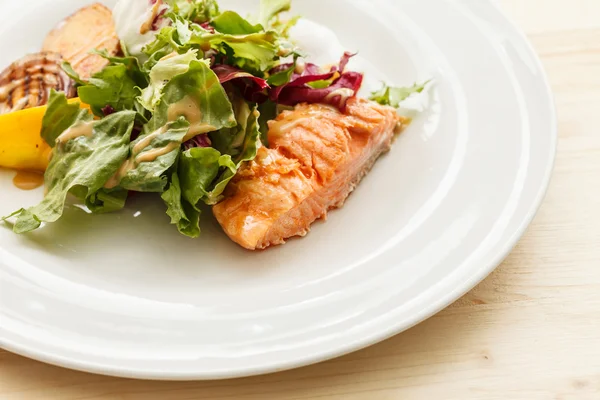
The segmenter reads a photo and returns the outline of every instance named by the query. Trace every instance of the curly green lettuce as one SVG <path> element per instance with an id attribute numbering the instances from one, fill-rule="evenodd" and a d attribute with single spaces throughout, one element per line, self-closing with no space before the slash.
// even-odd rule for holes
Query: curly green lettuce
<path id="1" fill-rule="evenodd" d="M 253 25 L 234 12 L 228 12 L 222 14 L 211 22 L 211 29 L 190 22 L 172 14 L 167 14 L 172 20 L 172 25 L 162 28 L 155 40 L 143 49 L 149 58 L 145 65 L 147 69 L 152 68 L 160 59 L 174 52 L 181 54 L 185 53 L 192 49 L 196 51 L 200 57 L 211 51 L 216 54 L 223 63 L 244 69 L 254 74 L 261 75 L 275 66 L 280 57 L 286 56 L 279 45 L 279 34 L 273 30 L 266 31 L 259 25 Z"/>

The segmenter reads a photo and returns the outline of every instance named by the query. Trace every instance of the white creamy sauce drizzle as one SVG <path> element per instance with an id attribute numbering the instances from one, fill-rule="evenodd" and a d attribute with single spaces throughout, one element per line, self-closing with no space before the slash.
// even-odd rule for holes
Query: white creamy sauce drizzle
<path id="1" fill-rule="evenodd" d="M 166 127 L 164 127 L 146 136 L 137 143 L 133 148 L 132 152 L 135 156 L 136 155 L 140 154 L 146 147 L 150 146 L 153 141 L 159 136 L 166 132 Z"/>
<path id="2" fill-rule="evenodd" d="M 170 147 L 172 143 L 162 148 L 152 149 L 147 152 L 152 154 L 148 155 L 144 154 L 144 149 L 151 145 L 154 140 L 167 131 L 167 127 L 165 126 L 158 130 L 144 137 L 137 143 L 133 147 L 131 156 L 126 160 L 124 162 L 114 175 L 109 180 L 104 187 L 108 189 L 112 189 L 118 186 L 123 178 L 132 170 L 136 168 L 141 162 L 152 162 L 162 155 L 165 155 L 178 148 L 180 144 L 179 142 L 174 142 L 176 146 L 168 151 L 165 150 Z"/>
<path id="3" fill-rule="evenodd" d="M 276 137 L 281 136 L 304 124 L 310 124 L 316 117 L 323 116 L 323 112 L 338 114 L 340 110 L 330 105 L 326 105 L 322 104 L 317 108 L 308 108 L 301 113 L 297 113 L 288 114 L 284 119 L 269 121 L 269 137 Z"/>
<path id="4" fill-rule="evenodd" d="M 303 117 L 295 120 L 294 121 L 290 120 L 284 120 L 278 121 L 276 120 L 269 122 L 269 137 L 279 137 L 295 128 L 303 124 L 301 123 L 307 122 L 312 119 L 307 117 Z"/>
<path id="5" fill-rule="evenodd" d="M 65 145 L 69 141 L 83 136 L 90 137 L 93 135 L 94 120 L 87 122 L 82 122 L 75 125 L 69 128 L 62 133 L 56 140 L 57 145 Z"/>
<path id="6" fill-rule="evenodd" d="M 107 182 L 104 186 L 107 189 L 112 189 L 118 186 L 123 178 L 128 172 L 134 168 L 134 161 L 131 159 L 127 159 L 120 167 L 116 172 Z"/>
<path id="7" fill-rule="evenodd" d="M 171 142 L 166 146 L 146 151 L 137 156 L 135 160 L 137 164 L 148 162 L 152 162 L 158 158 L 171 152 L 175 150 L 180 147 L 180 143 L 176 142 Z"/>
<path id="8" fill-rule="evenodd" d="M 186 142 L 198 135 L 212 132 L 217 129 L 213 126 L 202 122 L 203 115 L 196 101 L 191 96 L 187 96 L 178 102 L 171 105 L 168 110 L 168 120 L 171 122 L 175 121 L 182 116 L 191 124 L 188 131 L 182 142 Z"/>
<path id="9" fill-rule="evenodd" d="M 347 99 L 353 97 L 355 94 L 354 90 L 347 88 L 340 88 L 335 90 L 328 94 L 325 98 L 326 102 L 334 99 L 337 97 L 341 97 L 342 102 L 343 102 Z"/>

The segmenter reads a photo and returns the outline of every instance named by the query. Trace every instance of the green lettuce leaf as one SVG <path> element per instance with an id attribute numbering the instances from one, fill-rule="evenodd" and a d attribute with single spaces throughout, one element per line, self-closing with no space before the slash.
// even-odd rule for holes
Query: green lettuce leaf
<path id="1" fill-rule="evenodd" d="M 160 99 L 155 108 L 153 119 L 144 127 L 144 134 L 131 144 L 131 152 L 125 168 L 126 172 L 119 180 L 120 187 L 130 190 L 145 192 L 163 192 L 168 182 L 168 172 L 174 165 L 180 152 L 180 148 L 190 128 L 190 123 L 199 123 L 215 131 L 225 128 L 234 128 L 237 124 L 231 104 L 217 77 L 205 61 L 194 60 L 190 61 L 183 73 L 176 73 L 184 70 L 183 62 L 177 63 L 175 67 L 169 68 L 157 75 L 155 79 L 167 80 L 166 84 L 157 90 L 156 96 Z M 185 116 L 178 116 L 178 121 L 169 120 L 174 117 L 169 113 L 170 107 L 187 98 L 196 103 L 201 113 L 201 121 L 187 121 Z M 159 152 L 166 149 L 171 150 L 150 161 L 138 162 L 140 154 L 151 152 Z M 144 148 L 140 148 L 141 144 L 145 144 Z M 157 64 L 156 68 L 162 66 Z"/>
<path id="2" fill-rule="evenodd" d="M 277 31 L 281 37 L 279 45 L 283 48 L 288 47 L 294 47 L 289 40 L 289 31 L 296 25 L 300 18 L 300 16 L 295 16 L 287 20 L 283 20 L 280 18 L 280 14 L 291 9 L 291 0 L 261 0 L 260 9 L 260 20 L 265 29 Z"/>
<path id="3" fill-rule="evenodd" d="M 385 85 L 378 91 L 372 93 L 369 99 L 382 105 L 386 105 L 398 108 L 401 102 L 411 96 L 422 92 L 430 81 L 427 81 L 421 84 L 415 84 L 410 87 L 392 87 Z"/>
<path id="4" fill-rule="evenodd" d="M 201 201 L 209 205 L 216 204 L 222 198 L 222 194 L 227 184 L 235 175 L 237 171 L 237 167 L 230 155 L 223 155 L 217 150 L 213 148 L 193 148 L 182 153 L 179 163 L 178 172 L 181 184 L 181 189 L 185 200 L 199 210 L 198 206 Z"/>
<path id="5" fill-rule="evenodd" d="M 260 25 L 254 26 L 234 13 L 224 13 L 222 19 L 217 18 L 217 22 L 225 31 L 246 32 L 253 32 L 242 34 L 232 34 L 220 32 L 211 32 L 197 25 L 170 14 L 173 24 L 163 28 L 156 37 L 155 41 L 149 44 L 143 51 L 150 57 L 145 65 L 146 69 L 151 68 L 157 63 L 159 59 L 173 52 L 182 54 L 194 49 L 200 58 L 210 49 L 218 52 L 220 57 L 224 57 L 227 64 L 236 66 L 257 74 L 268 70 L 275 66 L 275 62 L 281 55 L 281 47 L 279 41 L 279 34 L 275 31 L 269 31 L 259 30 Z M 242 25 L 234 27 L 234 21 L 238 18 Z"/>
<path id="6" fill-rule="evenodd" d="M 184 235 L 193 238 L 199 237 L 200 233 L 199 221 L 200 219 L 200 211 L 188 203 L 182 196 L 181 188 L 178 175 L 175 171 L 172 175 L 168 189 L 163 193 L 161 197 L 167 206 L 167 214 L 171 219 L 171 223 L 177 226 L 179 232 Z"/>
<path id="7" fill-rule="evenodd" d="M 291 10 L 291 0 L 261 0 L 260 5 L 260 21 L 263 26 L 267 27 L 271 21 L 281 13 L 287 11 Z"/>
<path id="8" fill-rule="evenodd" d="M 156 36 L 155 40 L 144 47 L 143 51 L 147 58 L 143 65 L 143 69 L 148 72 L 151 71 L 158 62 L 167 56 L 175 52 L 181 54 L 185 53 L 186 51 L 183 46 L 175 42 L 174 36 L 176 33 L 176 28 L 172 26 L 163 28 Z"/>
<path id="9" fill-rule="evenodd" d="M 208 40 L 213 49 L 217 50 L 228 59 L 227 63 L 252 72 L 264 72 L 272 69 L 275 65 L 275 61 L 278 56 L 279 50 L 277 33 L 273 31 L 266 31 L 244 35 L 232 35 L 214 34 Z"/>
<path id="10" fill-rule="evenodd" d="M 211 24 L 219 33 L 235 35 L 244 35 L 258 33 L 265 30 L 261 24 L 253 25 L 237 13 L 232 11 L 226 11 L 211 21 Z"/>
<path id="11" fill-rule="evenodd" d="M 259 122 L 260 114 L 256 105 L 249 115 L 245 127 L 245 136 L 241 148 L 236 149 L 240 152 L 237 154 L 232 154 L 238 169 L 242 163 L 254 160 L 256 157 L 258 149 L 261 145 L 260 140 L 261 135 Z"/>
<path id="12" fill-rule="evenodd" d="M 314 89 L 323 89 L 327 88 L 331 86 L 335 80 L 339 79 L 339 75 L 333 75 L 335 76 L 330 79 L 326 80 L 319 80 L 311 82 L 308 82 L 307 85 Z"/>
<path id="13" fill-rule="evenodd" d="M 134 104 L 135 100 L 140 94 L 140 90 L 137 86 L 136 82 L 129 76 L 127 67 L 122 64 L 105 67 L 102 71 L 96 74 L 90 79 L 87 85 L 78 87 L 78 94 L 83 103 L 90 105 L 93 113 L 100 117 L 104 116 L 103 109 L 107 105 L 118 111 L 135 109 Z"/>
<path id="14" fill-rule="evenodd" d="M 129 77 L 135 82 L 138 87 L 143 88 L 147 86 L 149 82 L 149 78 L 147 74 L 140 65 L 139 60 L 135 57 L 127 55 L 123 57 L 115 56 L 110 55 L 106 50 L 95 50 L 91 52 L 99 55 L 109 61 L 110 65 L 124 65 L 127 69 Z"/>
<path id="15" fill-rule="evenodd" d="M 85 204 L 92 213 L 98 214 L 118 211 L 124 208 L 129 192 L 123 188 L 107 189 L 103 188 L 98 191 L 85 198 Z"/>
<path id="16" fill-rule="evenodd" d="M 285 38 L 289 38 L 290 31 L 298 22 L 301 18 L 301 16 L 295 16 L 286 21 L 283 21 L 279 20 L 274 23 L 273 22 L 272 28 L 279 32 L 281 36 Z"/>
<path id="17" fill-rule="evenodd" d="M 171 57 L 165 58 L 157 62 L 155 66 L 149 72 L 150 84 L 143 91 L 141 95 L 138 99 L 141 104 L 149 111 L 154 112 L 156 107 L 161 101 L 164 87 L 176 76 L 186 73 L 189 70 L 191 61 L 197 60 L 197 51 L 191 50 L 183 54 L 178 54 Z"/>
<path id="18" fill-rule="evenodd" d="M 79 84 L 78 94 L 83 103 L 88 104 L 94 114 L 99 117 L 104 117 L 104 109 L 108 106 L 114 111 L 130 110 L 135 109 L 140 115 L 140 120 L 145 121 L 144 112 L 135 99 L 140 95 L 140 91 L 148 85 L 148 77 L 142 70 L 137 59 L 133 57 L 112 57 L 105 51 L 95 51 L 95 53 L 109 60 L 109 65 L 86 81 L 82 80 L 72 68 L 70 64 L 65 62 L 62 66 L 66 73 Z"/>
<path id="19" fill-rule="evenodd" d="M 290 66 L 290 67 L 282 71 L 276 73 L 272 75 L 267 79 L 267 83 L 272 86 L 281 86 L 285 85 L 289 83 L 294 72 L 296 68 L 297 58 L 299 58 L 295 56 L 293 61 Z"/>
<path id="20" fill-rule="evenodd" d="M 83 136 L 70 140 L 54 147 L 53 155 L 45 175 L 45 180 L 48 192 L 43 201 L 38 205 L 26 210 L 20 210 L 14 215 L 18 217 L 13 229 L 17 233 L 25 233 L 36 229 L 44 222 L 54 222 L 62 216 L 67 195 L 71 193 L 90 204 L 94 205 L 103 210 L 106 197 L 96 195 L 113 175 L 126 158 L 128 154 L 128 145 L 136 114 L 132 111 L 123 111 L 111 115 L 99 121 L 93 122 L 93 133 L 90 137 Z M 87 117 L 74 121 L 91 120 L 91 114 Z M 106 206 L 107 209 L 114 209 L 114 206 Z"/>
<path id="21" fill-rule="evenodd" d="M 86 85 L 87 81 L 82 80 L 77 72 L 74 70 L 69 62 L 64 61 L 61 65 L 61 67 L 66 74 L 74 81 L 79 85 Z"/>
<path id="22" fill-rule="evenodd" d="M 167 185 L 167 178 L 166 173 L 175 163 L 181 150 L 181 145 L 190 125 L 185 119 L 181 118 L 177 121 L 169 123 L 157 131 L 153 131 L 141 136 L 135 141 L 130 144 L 129 158 L 124 162 L 125 166 L 122 171 L 123 176 L 119 176 L 118 185 L 125 189 L 140 192 L 151 192 L 162 193 Z M 141 156 L 150 154 L 157 152 L 158 156 L 145 161 L 140 160 Z"/>
<path id="23" fill-rule="evenodd" d="M 268 122 L 275 119 L 278 114 L 278 105 L 270 100 L 269 100 L 264 103 L 258 106 L 258 110 L 260 115 L 258 120 L 259 126 L 260 136 L 260 140 L 264 146 L 269 147 L 268 134 L 269 129 Z"/>
<path id="24" fill-rule="evenodd" d="M 258 123 L 258 111 L 256 105 L 252 110 L 246 101 L 238 97 L 233 104 L 237 126 L 230 128 L 225 128 L 211 134 L 212 145 L 223 154 L 231 155 L 236 163 L 253 159 L 256 155 L 257 146 L 260 139 L 260 135 Z"/>
<path id="25" fill-rule="evenodd" d="M 210 125 L 216 131 L 225 127 L 233 127 L 237 125 L 231 103 L 217 76 L 210 68 L 206 60 L 194 60 L 190 62 L 188 70 L 184 73 L 173 77 L 165 86 L 160 95 L 162 99 L 156 107 L 153 119 L 154 129 L 164 126 L 169 120 L 169 107 L 185 98 L 189 97 L 195 101 L 202 113 L 200 122 L 204 125 Z"/>
<path id="26" fill-rule="evenodd" d="M 148 60 L 144 63 L 143 70 L 150 71 L 159 62 L 163 59 L 173 55 L 173 53 L 183 54 L 193 49 L 197 54 L 196 58 L 202 58 L 206 49 L 203 49 L 198 46 L 193 46 L 189 43 L 191 38 L 195 31 L 204 31 L 198 24 L 191 25 L 189 20 L 186 20 L 174 13 L 167 13 L 166 17 L 172 21 L 171 25 L 163 28 L 157 33 L 154 40 L 144 47 L 143 52 L 148 56 Z"/>
<path id="27" fill-rule="evenodd" d="M 184 198 L 191 204 L 196 207 L 201 200 L 209 205 L 214 205 L 220 201 L 227 186 L 242 164 L 255 158 L 260 144 L 260 134 L 258 120 L 259 114 L 255 106 L 252 110 L 245 101 L 236 105 L 236 115 L 238 122 L 238 127 L 220 130 L 212 135 L 214 148 L 202 148 L 192 149 L 183 153 L 178 166 Z"/>
<path id="28" fill-rule="evenodd" d="M 80 103 L 69 104 L 65 95 L 63 92 L 57 92 L 52 89 L 44 116 L 42 122 L 41 136 L 50 147 L 55 147 L 56 141 L 59 135 L 77 122 L 84 122 L 92 120 L 93 116 L 89 114 L 88 110 L 80 108 Z"/>
<path id="29" fill-rule="evenodd" d="M 192 32 L 189 27 L 189 24 L 183 19 L 179 18 L 175 18 L 174 21 L 175 31 L 171 36 L 171 44 L 175 47 L 185 45 L 190 41 L 192 36 Z"/>

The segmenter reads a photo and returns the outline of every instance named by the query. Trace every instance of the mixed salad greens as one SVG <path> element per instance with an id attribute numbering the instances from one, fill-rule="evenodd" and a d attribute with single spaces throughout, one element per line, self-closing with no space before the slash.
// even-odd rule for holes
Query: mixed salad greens
<path id="1" fill-rule="evenodd" d="M 289 38 L 289 31 L 298 18 L 282 19 L 281 13 L 290 10 L 291 0 L 262 0 L 257 17 L 245 18 L 233 11 L 220 11 L 216 0 L 145 0 L 154 13 L 145 33 L 137 35 L 121 34 L 123 56 L 117 57 L 98 52 L 109 61 L 108 66 L 88 80 L 81 79 L 67 63 L 62 66 L 77 84 L 79 97 L 89 110 L 67 101 L 64 93 L 52 92 L 43 121 L 42 138 L 54 149 L 45 177 L 47 193 L 43 201 L 34 207 L 17 211 L 14 229 L 18 234 L 35 230 L 44 222 L 53 222 L 61 217 L 68 194 L 76 196 L 94 213 L 114 212 L 123 208 L 130 192 L 159 193 L 166 205 L 168 215 L 181 233 L 190 237 L 198 237 L 201 204 L 213 205 L 220 201 L 227 185 L 243 163 L 254 159 L 260 145 L 268 146 L 266 122 L 276 117 L 278 110 L 301 103 L 327 103 L 344 110 L 347 100 L 356 95 L 362 84 L 363 74 L 345 70 L 352 54 L 344 54 L 339 64 L 325 70 L 316 65 L 301 61 L 304 55 Z M 374 101 L 395 106 L 413 93 L 423 91 L 423 85 L 406 89 L 385 87 L 373 96 Z M 128 0 L 121 0 L 117 8 L 126 9 Z M 73 140 L 62 140 L 68 131 Z M 80 128 L 82 134 L 72 134 Z"/>

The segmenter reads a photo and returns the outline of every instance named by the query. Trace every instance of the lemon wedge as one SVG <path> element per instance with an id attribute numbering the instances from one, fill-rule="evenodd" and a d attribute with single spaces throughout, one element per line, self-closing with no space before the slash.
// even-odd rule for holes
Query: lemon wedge
<path id="1" fill-rule="evenodd" d="M 6 114 L 0 115 L 0 167 L 22 170 L 37 171 L 45 171 L 48 165 L 51 151 L 50 146 L 42 139 L 40 135 L 43 117 L 46 111 L 47 106 L 39 106 L 18 111 Z M 69 103 L 79 102 L 79 98 L 69 99 Z M 82 104 L 81 108 L 88 108 L 88 105 Z"/>

